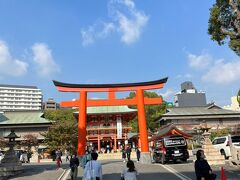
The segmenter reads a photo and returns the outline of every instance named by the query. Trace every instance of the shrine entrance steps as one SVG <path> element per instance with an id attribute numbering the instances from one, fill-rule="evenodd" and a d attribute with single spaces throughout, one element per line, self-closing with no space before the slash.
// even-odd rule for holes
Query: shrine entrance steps
<path id="1" fill-rule="evenodd" d="M 99 152 L 98 156 L 98 160 L 121 160 L 122 158 L 122 153 L 118 152 L 116 153 L 104 153 L 100 154 Z M 136 153 L 134 150 L 131 154 L 131 159 L 136 159 Z"/>

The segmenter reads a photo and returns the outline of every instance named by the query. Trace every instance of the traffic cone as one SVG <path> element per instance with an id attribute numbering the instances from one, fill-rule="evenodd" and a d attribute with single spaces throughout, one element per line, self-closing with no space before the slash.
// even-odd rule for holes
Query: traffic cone
<path id="1" fill-rule="evenodd" d="M 225 168 L 221 167 L 221 180 L 226 180 L 225 171 L 224 173 L 224 169 Z"/>

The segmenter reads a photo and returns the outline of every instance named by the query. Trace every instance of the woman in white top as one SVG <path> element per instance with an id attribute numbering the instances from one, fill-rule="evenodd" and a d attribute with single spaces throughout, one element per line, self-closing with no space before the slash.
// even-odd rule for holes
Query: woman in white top
<path id="1" fill-rule="evenodd" d="M 122 173 L 121 174 L 121 179 L 124 180 L 137 180 L 137 176 L 139 175 L 136 169 L 135 168 L 134 162 L 131 160 L 130 159 L 127 163 L 127 165 L 126 165 L 128 169 L 124 169 Z"/>
<path id="2" fill-rule="evenodd" d="M 98 155 L 98 154 L 94 152 L 95 153 L 91 153 L 91 156 L 92 160 L 88 161 L 85 167 L 84 172 L 84 176 L 83 176 L 84 178 L 83 179 L 87 177 L 88 172 L 92 172 L 91 173 L 96 179 L 97 180 L 102 180 L 102 167 L 99 161 L 97 161 Z"/>

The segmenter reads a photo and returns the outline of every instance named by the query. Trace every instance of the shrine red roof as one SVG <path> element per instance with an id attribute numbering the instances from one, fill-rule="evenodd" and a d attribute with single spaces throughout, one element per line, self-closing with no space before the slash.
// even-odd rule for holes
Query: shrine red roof
<path id="1" fill-rule="evenodd" d="M 151 140 L 156 140 L 166 136 L 173 135 L 179 135 L 183 136 L 187 139 L 192 138 L 192 135 L 186 133 L 180 130 L 173 124 L 169 124 L 169 125 L 164 126 L 161 128 L 159 130 L 157 134 L 153 136 Z"/>

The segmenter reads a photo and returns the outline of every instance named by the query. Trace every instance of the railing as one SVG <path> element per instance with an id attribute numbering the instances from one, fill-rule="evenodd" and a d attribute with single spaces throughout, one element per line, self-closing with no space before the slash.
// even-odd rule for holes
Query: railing
<path id="1" fill-rule="evenodd" d="M 105 126 L 99 125 L 101 126 L 90 126 L 92 127 L 88 126 L 87 125 L 87 130 L 94 130 L 109 129 L 117 129 L 117 126 Z M 129 126 L 122 126 L 122 129 L 128 129 L 132 127 Z"/>

